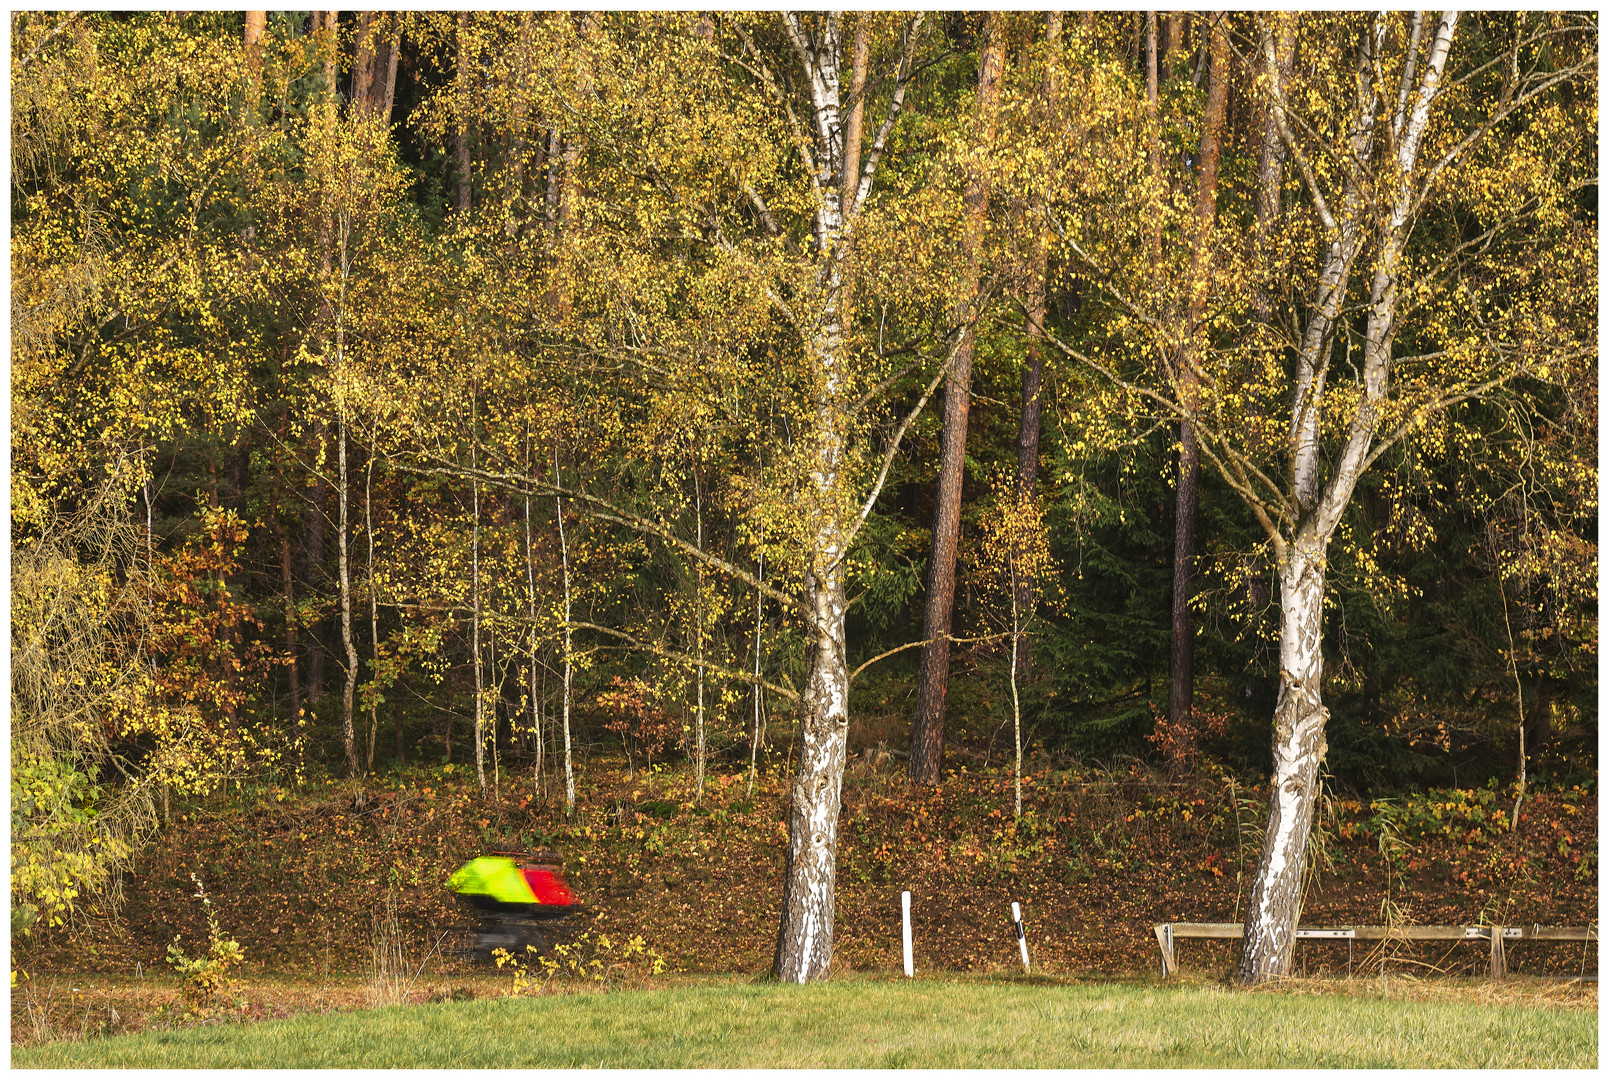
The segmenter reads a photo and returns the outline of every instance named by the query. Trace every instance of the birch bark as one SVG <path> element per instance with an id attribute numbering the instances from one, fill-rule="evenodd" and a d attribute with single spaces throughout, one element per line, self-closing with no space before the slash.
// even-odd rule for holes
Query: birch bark
<path id="1" fill-rule="evenodd" d="M 1293 499 L 1301 514 L 1291 539 L 1275 542 L 1280 584 L 1280 664 L 1269 816 L 1260 860 L 1251 890 L 1238 978 L 1249 984 L 1289 974 L 1301 904 L 1301 886 L 1328 715 L 1322 703 L 1323 584 L 1329 543 L 1366 465 L 1387 396 L 1397 304 L 1401 257 L 1420 195 L 1416 163 L 1458 20 L 1456 11 L 1442 14 L 1415 90 L 1390 123 L 1395 172 L 1382 193 L 1385 213 L 1378 215 L 1363 189 L 1362 172 L 1367 153 L 1359 154 L 1349 175 L 1340 217 L 1330 219 L 1318 186 L 1309 180 L 1309 192 L 1334 239 L 1318 283 L 1313 316 L 1298 361 L 1297 391 L 1292 403 Z M 1362 391 L 1327 482 L 1322 483 L 1318 433 L 1329 347 L 1328 334 L 1347 290 L 1357 247 L 1366 232 L 1372 233 L 1374 266 L 1363 336 Z M 1385 27 L 1382 15 L 1359 51 L 1354 147 L 1372 147 L 1379 101 L 1371 79 Z M 1273 112 L 1288 150 L 1297 156 L 1276 74 Z M 1405 92 L 1420 35 L 1415 33 L 1405 65 Z M 1271 36 L 1265 29 L 1263 43 L 1269 66 L 1277 72 Z"/>

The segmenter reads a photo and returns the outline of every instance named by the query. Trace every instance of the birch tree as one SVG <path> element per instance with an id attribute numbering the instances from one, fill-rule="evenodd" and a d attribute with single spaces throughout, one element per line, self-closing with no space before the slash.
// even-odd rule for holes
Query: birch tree
<path id="1" fill-rule="evenodd" d="M 957 337 L 903 281 L 877 280 L 859 263 L 869 241 L 893 245 L 907 208 L 878 209 L 891 141 L 928 36 L 925 16 L 785 14 L 693 20 L 648 15 L 595 20 L 584 28 L 566 16 L 509 31 L 498 47 L 532 49 L 530 61 L 509 64 L 553 88 L 554 100 L 529 103 L 520 117 L 565 117 L 558 141 L 576 151 L 564 225 L 530 246 L 521 288 L 523 348 L 551 349 L 569 361 L 533 372 L 510 355 L 509 363 L 564 397 L 588 425 L 564 436 L 616 448 L 570 479 L 532 474 L 491 436 L 480 469 L 421 449 L 410 466 L 546 498 L 753 591 L 783 609 L 807 639 L 803 686 L 783 685 L 620 627 L 565 618 L 566 631 L 641 650 L 796 703 L 800 732 L 775 966 L 779 978 L 798 983 L 826 974 L 832 955 L 838 814 L 848 734 L 850 673 L 845 641 L 847 557 L 884 484 L 903 435 L 943 379 Z M 754 560 L 716 554 L 673 520 L 684 497 L 607 471 L 617 461 L 683 461 L 696 432 L 704 460 L 725 470 Z M 904 328 L 929 320 L 894 348 L 867 344 L 848 305 L 852 280 L 856 304 L 900 292 Z M 783 448 L 769 447 L 755 481 L 753 442 L 777 428 L 790 432 Z M 490 106 L 482 121 L 495 131 L 516 115 Z M 768 571 L 764 582 L 748 569 L 762 551 Z M 848 142 L 858 113 L 867 116 L 859 144 Z M 520 143 L 538 145 L 534 129 Z"/>
<path id="2" fill-rule="evenodd" d="M 1597 180 L 1589 108 L 1578 95 L 1596 71 L 1595 33 L 1586 19 L 1519 14 L 1470 22 L 1447 14 L 1305 16 L 1297 37 L 1304 74 L 1287 76 L 1274 23 L 1259 18 L 1248 36 L 1260 52 L 1259 83 L 1300 191 L 1251 277 L 1286 283 L 1282 309 L 1266 324 L 1249 317 L 1257 289 L 1229 296 L 1207 326 L 1218 341 L 1188 372 L 1174 370 L 1163 381 L 1060 342 L 1060 348 L 1109 379 L 1137 409 L 1193 422 L 1205 457 L 1261 525 L 1280 584 L 1280 647 L 1270 811 L 1249 905 L 1239 978 L 1252 983 L 1288 973 L 1300 907 L 1305 853 L 1325 748 L 1323 620 L 1328 554 L 1361 476 L 1384 455 L 1452 419 L 1443 415 L 1472 400 L 1504 395 L 1517 405 L 1595 353 L 1588 292 L 1596 245 L 1579 192 Z M 1070 217 L 1059 226 L 1068 248 L 1101 285 L 1115 326 L 1146 327 L 1155 321 L 1111 236 Z"/>

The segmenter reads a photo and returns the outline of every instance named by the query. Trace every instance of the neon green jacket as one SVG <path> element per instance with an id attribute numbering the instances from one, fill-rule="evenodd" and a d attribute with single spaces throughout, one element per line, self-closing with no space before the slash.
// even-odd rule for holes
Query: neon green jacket
<path id="1" fill-rule="evenodd" d="M 536 897 L 522 872 L 511 858 L 499 856 L 481 856 L 466 864 L 453 874 L 447 886 L 455 892 L 467 895 L 485 895 L 496 901 L 505 903 L 528 904 L 536 902 Z"/>

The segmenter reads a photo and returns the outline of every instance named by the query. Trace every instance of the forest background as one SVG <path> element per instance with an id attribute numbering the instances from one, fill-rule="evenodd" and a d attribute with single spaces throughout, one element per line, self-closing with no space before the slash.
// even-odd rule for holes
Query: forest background
<path id="1" fill-rule="evenodd" d="M 1319 789 L 1365 798 L 1431 788 L 1498 788 L 1512 828 L 1528 785 L 1596 784 L 1596 20 L 1586 15 L 851 14 L 211 13 L 12 14 L 12 932 L 64 923 L 188 802 L 437 762 L 472 763 L 482 792 L 518 781 L 562 812 L 591 763 L 618 751 L 635 771 L 686 761 L 695 804 L 712 769 L 781 775 L 791 810 L 777 972 L 804 980 L 830 963 L 839 786 L 850 754 L 903 756 L 912 782 L 944 785 L 960 766 L 1007 753 L 1020 783 L 1025 753 L 1266 779 L 1295 800 L 1272 799 L 1260 880 L 1274 896 L 1281 850 L 1297 881 Z M 1247 977 L 1290 965 L 1275 932 Z"/>

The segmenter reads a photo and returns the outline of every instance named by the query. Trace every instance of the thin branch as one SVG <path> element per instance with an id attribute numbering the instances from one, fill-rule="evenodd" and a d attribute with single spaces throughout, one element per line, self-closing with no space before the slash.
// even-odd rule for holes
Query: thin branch
<path id="1" fill-rule="evenodd" d="M 846 227 L 855 220 L 870 194 L 875 173 L 885 151 L 887 138 L 901 112 L 906 86 L 920 68 L 912 69 L 911 64 L 917 36 L 925 18 L 924 14 L 917 14 L 904 33 L 901 56 L 896 73 L 895 89 L 883 121 L 873 141 L 871 151 L 863 168 L 852 206 L 844 209 Z"/>
<path id="2" fill-rule="evenodd" d="M 844 547 L 846 554 L 860 528 L 864 525 L 880 494 L 904 434 L 923 410 L 937 387 L 947 375 L 960 348 L 965 339 L 965 328 L 956 338 L 944 363 L 925 389 L 918 402 L 906 416 L 890 440 L 885 452 L 879 472 L 870 492 L 854 523 L 848 531 Z"/>
<path id="3" fill-rule="evenodd" d="M 19 69 L 25 67 L 34 60 L 43 47 L 61 33 L 80 16 L 81 12 L 74 11 L 69 13 L 31 49 L 29 53 L 15 66 Z"/>
<path id="4" fill-rule="evenodd" d="M 1007 631 L 998 633 L 969 638 L 958 638 L 947 634 L 935 638 L 907 643 L 881 653 L 864 662 L 849 674 L 850 682 L 869 666 L 886 658 L 908 649 L 930 645 L 939 640 L 947 640 L 954 644 L 963 644 L 990 641 L 1013 636 L 1012 632 Z"/>

